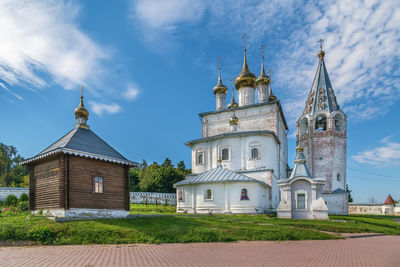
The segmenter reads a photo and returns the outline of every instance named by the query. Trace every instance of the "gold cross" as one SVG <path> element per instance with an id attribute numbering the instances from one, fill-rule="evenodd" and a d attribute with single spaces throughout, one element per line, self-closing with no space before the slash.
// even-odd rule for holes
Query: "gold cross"
<path id="1" fill-rule="evenodd" d="M 264 52 L 265 46 L 263 45 L 260 46 L 261 54 L 262 59 L 264 59 Z"/>
<path id="2" fill-rule="evenodd" d="M 321 39 L 318 41 L 320 44 L 320 49 L 322 52 L 322 45 L 324 41 L 325 40 Z"/>
<path id="3" fill-rule="evenodd" d="M 242 37 L 243 41 L 243 45 L 245 50 L 247 49 L 247 40 L 249 37 L 250 36 L 246 33 L 244 33 Z"/>
<path id="4" fill-rule="evenodd" d="M 271 69 L 269 69 L 268 72 L 268 76 L 271 77 L 272 77 L 272 73 L 275 72 Z"/>
<path id="5" fill-rule="evenodd" d="M 219 56 L 217 58 L 218 66 L 219 70 L 221 67 L 221 56 Z"/>
<path id="6" fill-rule="evenodd" d="M 81 97 L 83 97 L 83 86 L 80 87 L 81 93 Z"/>

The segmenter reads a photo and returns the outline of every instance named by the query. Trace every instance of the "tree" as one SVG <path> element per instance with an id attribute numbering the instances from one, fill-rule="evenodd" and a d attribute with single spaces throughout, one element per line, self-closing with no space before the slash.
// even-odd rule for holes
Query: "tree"
<path id="1" fill-rule="evenodd" d="M 130 188 L 131 193 L 132 192 L 139 191 L 139 176 L 140 174 L 139 167 L 133 167 L 129 169 Z"/>
<path id="2" fill-rule="evenodd" d="M 16 148 L 12 146 L 8 146 L 0 142 L 0 186 L 12 186 L 17 187 L 24 183 L 24 178 L 28 173 L 27 167 L 18 164 L 25 159 L 19 155 Z"/>
<path id="3" fill-rule="evenodd" d="M 167 160 L 161 165 L 154 163 L 141 172 L 139 177 L 140 179 L 139 185 L 141 191 L 154 192 L 160 192 L 171 193 L 175 191 L 173 184 L 184 179 L 184 174 L 175 169 L 169 159 Z"/>
<path id="4" fill-rule="evenodd" d="M 372 204 L 376 204 L 377 202 L 377 201 L 374 196 L 370 196 L 368 199 L 368 203 Z"/>
<path id="5" fill-rule="evenodd" d="M 349 185 L 347 183 L 346 186 L 346 191 L 349 193 L 348 198 L 348 202 L 352 203 L 353 201 L 353 199 L 351 195 L 352 190 L 349 189 Z"/>
<path id="6" fill-rule="evenodd" d="M 170 159 L 168 158 L 167 157 L 162 165 L 164 167 L 173 167 L 173 165 Z"/>

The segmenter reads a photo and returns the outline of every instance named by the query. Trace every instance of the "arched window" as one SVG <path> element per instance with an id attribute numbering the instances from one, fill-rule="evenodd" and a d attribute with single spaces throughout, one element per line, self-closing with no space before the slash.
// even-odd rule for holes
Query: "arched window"
<path id="1" fill-rule="evenodd" d="M 307 134 L 308 132 L 308 122 L 307 118 L 303 118 L 300 123 L 300 134 L 301 136 Z"/>
<path id="2" fill-rule="evenodd" d="M 337 181 L 340 181 L 341 179 L 341 175 L 339 174 L 337 174 Z"/>
<path id="3" fill-rule="evenodd" d="M 205 192 L 205 197 L 204 195 L 205 200 L 212 200 L 213 198 L 212 194 L 212 190 L 211 189 L 207 189 Z"/>
<path id="4" fill-rule="evenodd" d="M 94 192 L 97 193 L 103 193 L 103 178 L 101 177 L 94 177 Z"/>
<path id="5" fill-rule="evenodd" d="M 179 202 L 183 202 L 184 201 L 183 196 L 183 190 L 179 190 L 178 193 L 178 200 Z"/>
<path id="6" fill-rule="evenodd" d="M 241 191 L 241 196 L 240 200 L 249 200 L 248 195 L 247 189 L 245 188 L 244 187 Z"/>
<path id="7" fill-rule="evenodd" d="M 200 148 L 198 150 L 197 148 L 195 155 L 195 159 L 196 165 L 203 165 L 204 163 L 204 149 Z"/>
<path id="8" fill-rule="evenodd" d="M 343 120 L 341 115 L 337 114 L 335 116 L 335 130 L 341 132 L 343 131 Z"/>
<path id="9" fill-rule="evenodd" d="M 254 159 L 258 159 L 259 157 L 259 153 L 258 148 L 252 148 L 251 151 L 251 158 Z"/>
<path id="10" fill-rule="evenodd" d="M 222 150 L 221 157 L 222 155 L 222 160 L 229 160 L 229 149 L 227 148 L 223 148 Z"/>
<path id="11" fill-rule="evenodd" d="M 325 115 L 324 114 L 320 114 L 317 118 L 315 124 L 315 129 L 318 131 L 325 131 L 327 128 L 327 120 Z"/>

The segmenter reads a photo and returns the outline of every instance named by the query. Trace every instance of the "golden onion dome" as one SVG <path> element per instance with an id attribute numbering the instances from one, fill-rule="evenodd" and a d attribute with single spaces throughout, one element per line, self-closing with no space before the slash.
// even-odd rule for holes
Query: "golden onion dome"
<path id="1" fill-rule="evenodd" d="M 228 89 L 222 82 L 221 75 L 221 69 L 219 65 L 219 70 L 218 81 L 217 85 L 213 88 L 214 94 L 222 93 L 225 94 L 227 93 Z"/>
<path id="2" fill-rule="evenodd" d="M 238 123 L 239 119 L 237 118 L 235 114 L 234 113 L 232 117 L 231 117 L 229 121 L 230 125 L 238 125 Z"/>
<path id="3" fill-rule="evenodd" d="M 89 113 L 87 109 L 85 107 L 83 101 L 83 87 L 81 87 L 81 91 L 80 104 L 74 111 L 76 119 L 80 118 L 84 118 L 84 119 L 88 120 Z"/>
<path id="4" fill-rule="evenodd" d="M 232 88 L 232 97 L 230 102 L 227 107 L 229 109 L 235 108 L 239 106 L 238 105 L 234 98 L 234 92 Z"/>
<path id="5" fill-rule="evenodd" d="M 266 74 L 264 67 L 264 56 L 262 56 L 262 66 L 260 75 L 257 77 L 256 81 L 256 85 L 263 84 L 268 84 L 266 85 L 270 84 L 271 80 L 269 76 L 267 75 Z"/>
<path id="6" fill-rule="evenodd" d="M 242 69 L 239 75 L 236 77 L 235 82 L 236 89 L 238 90 L 243 87 L 255 87 L 255 83 L 256 77 L 250 70 L 247 63 L 246 49 L 244 49 L 244 61 Z"/>

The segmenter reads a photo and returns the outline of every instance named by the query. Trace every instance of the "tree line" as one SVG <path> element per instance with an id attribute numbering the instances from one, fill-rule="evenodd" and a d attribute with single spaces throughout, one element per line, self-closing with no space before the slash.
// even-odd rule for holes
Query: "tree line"
<path id="1" fill-rule="evenodd" d="M 0 186 L 7 187 L 28 187 L 29 178 L 28 171 L 28 167 L 24 166 L 18 164 L 25 159 L 19 155 L 17 150 L 14 146 L 10 146 L 0 143 Z"/>
<path id="2" fill-rule="evenodd" d="M 130 180 L 130 191 L 139 192 L 153 192 L 172 193 L 176 192 L 172 185 L 184 179 L 186 175 L 191 173 L 191 169 L 187 169 L 183 161 L 177 163 L 176 168 L 168 157 L 164 161 L 161 165 L 154 161 L 150 166 L 144 159 L 137 167 L 131 168 L 129 172 Z"/>

